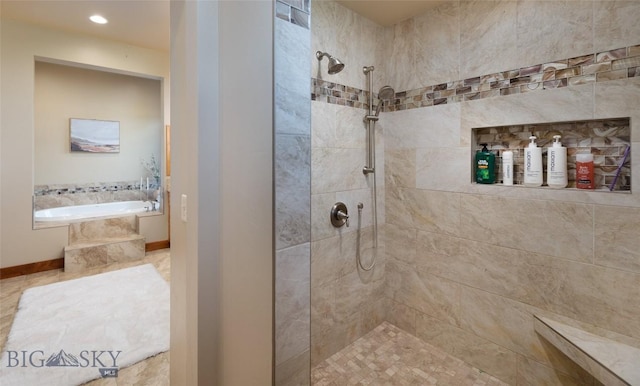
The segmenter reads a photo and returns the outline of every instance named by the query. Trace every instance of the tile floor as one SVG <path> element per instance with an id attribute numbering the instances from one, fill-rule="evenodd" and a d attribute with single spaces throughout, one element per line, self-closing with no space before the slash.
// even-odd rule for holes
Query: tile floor
<path id="1" fill-rule="evenodd" d="M 434 385 L 477 386 L 482 385 L 493 386 L 506 385 L 497 379 L 472 367 L 390 324 L 385 322 L 366 335 L 318 365 L 312 371 L 312 384 L 316 386 L 377 385 Z M 60 270 L 55 270 L 8 279 L 0 280 L 0 348 L 4 348 L 18 304 L 22 292 L 28 288 L 148 263 L 152 263 L 164 278 L 169 282 L 170 274 L 170 253 L 168 249 L 148 253 L 143 260 L 137 262 L 119 263 L 86 271 L 81 273 L 67 273 Z M 137 385 L 162 386 L 169 385 L 169 352 L 165 352 L 120 370 L 117 378 L 98 379 L 86 384 L 90 386 Z"/>
<path id="2" fill-rule="evenodd" d="M 0 348 L 4 349 L 14 316 L 16 312 L 21 294 L 27 288 L 49 284 L 53 283 L 143 264 L 152 263 L 168 283 L 170 278 L 170 249 L 148 252 L 143 260 L 134 262 L 116 263 L 103 267 L 91 269 L 81 272 L 68 273 L 61 270 L 54 270 L 12 278 L 0 280 Z M 152 357 L 120 370 L 117 378 L 98 379 L 85 384 L 91 386 L 138 385 L 161 386 L 169 386 L 169 351 Z"/>
<path id="3" fill-rule="evenodd" d="M 312 385 L 317 386 L 376 385 L 417 385 L 478 386 L 482 385 L 491 386 L 508 385 L 501 381 L 449 355 L 443 351 L 417 338 L 387 322 L 384 322 L 372 331 L 316 366 L 312 371 Z"/>

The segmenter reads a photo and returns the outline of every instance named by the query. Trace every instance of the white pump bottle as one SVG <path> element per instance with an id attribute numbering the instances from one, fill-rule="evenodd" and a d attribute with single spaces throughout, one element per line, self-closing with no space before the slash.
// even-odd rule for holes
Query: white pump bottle
<path id="1" fill-rule="evenodd" d="M 513 185 L 513 151 L 507 150 L 502 153 L 502 161 L 503 181 L 503 185 L 508 186 Z"/>
<path id="2" fill-rule="evenodd" d="M 535 187 L 541 186 L 543 182 L 542 155 L 542 149 L 538 147 L 535 141 L 537 137 L 535 136 L 529 136 L 530 142 L 527 148 L 524 149 L 524 186 Z"/>
<path id="3" fill-rule="evenodd" d="M 560 142 L 561 135 L 553 135 L 554 141 L 551 147 L 548 148 L 547 157 L 547 185 L 553 188 L 564 188 L 568 185 L 567 166 L 567 150 Z"/>

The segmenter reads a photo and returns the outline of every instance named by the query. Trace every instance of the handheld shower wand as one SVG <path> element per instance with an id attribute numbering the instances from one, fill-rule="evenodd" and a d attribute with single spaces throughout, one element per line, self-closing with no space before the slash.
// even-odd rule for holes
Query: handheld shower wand
<path id="1" fill-rule="evenodd" d="M 379 92 L 378 95 L 379 102 L 375 112 L 375 116 L 377 117 L 381 111 L 383 107 L 384 103 L 385 100 L 389 100 L 395 97 L 395 91 L 392 87 L 387 85 L 382 87 Z"/>

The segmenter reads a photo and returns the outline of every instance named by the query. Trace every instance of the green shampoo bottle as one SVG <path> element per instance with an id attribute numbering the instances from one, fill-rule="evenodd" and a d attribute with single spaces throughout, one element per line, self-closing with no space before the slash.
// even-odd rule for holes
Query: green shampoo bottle
<path id="1" fill-rule="evenodd" d="M 479 145 L 483 146 L 482 150 L 478 151 L 475 156 L 475 164 L 476 182 L 484 184 L 491 184 L 495 183 L 495 154 L 487 149 L 487 143 L 483 143 Z"/>

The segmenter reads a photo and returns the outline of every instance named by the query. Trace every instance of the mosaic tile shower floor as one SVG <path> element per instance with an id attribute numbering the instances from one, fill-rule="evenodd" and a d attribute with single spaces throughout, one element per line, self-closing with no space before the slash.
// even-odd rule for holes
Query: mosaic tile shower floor
<path id="1" fill-rule="evenodd" d="M 507 384 L 477 369 L 433 346 L 388 323 L 384 322 L 369 333 L 316 366 L 312 371 L 312 386 L 375 385 L 441 385 L 498 386 Z"/>

